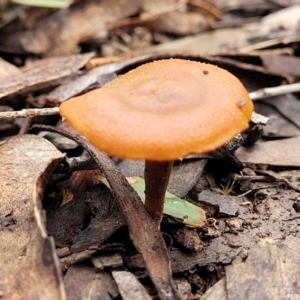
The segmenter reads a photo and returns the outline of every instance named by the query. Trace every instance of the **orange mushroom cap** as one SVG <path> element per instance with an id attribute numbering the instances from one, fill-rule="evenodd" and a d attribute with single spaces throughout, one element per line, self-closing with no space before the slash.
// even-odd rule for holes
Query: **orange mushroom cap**
<path id="1" fill-rule="evenodd" d="M 245 88 L 237 78 L 227 71 L 216 66 L 192 61 L 177 59 L 155 61 L 142 65 L 100 88 L 64 102 L 60 107 L 60 114 L 65 118 L 84 136 L 99 149 L 110 155 L 124 158 L 141 159 L 156 161 L 166 161 L 173 160 L 191 153 L 204 153 L 217 149 L 247 128 L 253 109 L 253 104 Z"/>

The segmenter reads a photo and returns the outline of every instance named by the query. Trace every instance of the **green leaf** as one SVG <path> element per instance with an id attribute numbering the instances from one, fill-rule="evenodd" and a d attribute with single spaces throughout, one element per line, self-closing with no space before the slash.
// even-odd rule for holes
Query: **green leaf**
<path id="1" fill-rule="evenodd" d="M 71 0 L 12 0 L 12 2 L 17 3 L 23 5 L 35 6 L 39 7 L 58 8 L 66 8 L 70 6 L 70 3 L 71 5 L 73 1 Z"/>
<path id="2" fill-rule="evenodd" d="M 172 217 L 190 227 L 198 228 L 203 226 L 206 224 L 206 220 L 205 211 L 201 208 L 168 192 L 166 194 L 164 209 L 163 213 L 168 216 Z M 145 187 L 145 183 L 143 178 L 139 177 L 128 177 L 127 179 L 130 184 L 138 194 L 144 203 L 145 197 L 145 193 L 144 195 Z M 102 177 L 100 178 L 102 182 L 109 187 L 108 181 Z"/>

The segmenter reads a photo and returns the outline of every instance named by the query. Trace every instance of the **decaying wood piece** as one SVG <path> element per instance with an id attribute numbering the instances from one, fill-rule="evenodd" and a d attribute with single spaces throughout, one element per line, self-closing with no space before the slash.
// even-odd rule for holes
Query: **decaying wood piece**
<path id="1" fill-rule="evenodd" d="M 1 228 L 0 233 L 0 288 L 2 299 L 65 299 L 65 295 L 59 263 L 56 254 L 53 239 L 47 236 L 44 217 L 41 207 L 41 198 L 45 184 L 50 174 L 64 157 L 51 143 L 40 137 L 29 135 L 24 135 L 13 138 L 0 146 L 0 224 Z"/>

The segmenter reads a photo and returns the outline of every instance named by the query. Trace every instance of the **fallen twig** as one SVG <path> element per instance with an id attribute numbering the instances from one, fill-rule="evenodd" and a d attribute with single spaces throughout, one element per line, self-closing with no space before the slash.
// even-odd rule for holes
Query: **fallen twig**
<path id="1" fill-rule="evenodd" d="M 39 108 L 29 109 L 25 109 L 18 111 L 10 111 L 0 112 L 0 119 L 13 118 L 23 118 L 40 116 L 55 115 L 59 113 L 59 109 L 58 107 L 54 107 L 52 108 Z"/>
<path id="2" fill-rule="evenodd" d="M 298 219 L 300 219 L 300 216 L 293 216 L 293 217 L 281 220 L 284 221 L 292 221 Z"/>
<path id="3" fill-rule="evenodd" d="M 27 133 L 30 126 L 31 126 L 32 118 L 33 117 L 26 117 L 24 122 L 20 129 L 19 133 L 18 134 L 18 135 L 22 135 Z"/>
<path id="4" fill-rule="evenodd" d="M 300 92 L 300 83 L 295 83 L 293 84 L 281 85 L 281 86 L 266 88 L 260 89 L 253 92 L 249 93 L 250 98 L 254 101 L 263 99 L 276 96 L 282 95 L 290 93 Z"/>

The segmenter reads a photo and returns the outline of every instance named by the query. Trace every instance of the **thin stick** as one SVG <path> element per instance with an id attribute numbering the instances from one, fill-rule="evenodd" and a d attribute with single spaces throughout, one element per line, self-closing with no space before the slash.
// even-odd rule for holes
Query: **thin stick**
<path id="1" fill-rule="evenodd" d="M 32 118 L 33 117 L 26 117 L 24 122 L 20 129 L 19 133 L 17 134 L 19 135 L 23 135 L 27 133 L 30 126 L 31 126 Z"/>
<path id="2" fill-rule="evenodd" d="M 238 52 L 241 53 L 247 53 L 252 52 L 257 50 L 261 50 L 266 48 L 280 44 L 282 44 L 287 45 L 294 42 L 299 42 L 299 36 L 290 36 L 292 37 L 281 38 L 283 37 L 276 38 L 269 40 L 261 42 L 244 47 L 239 49 Z"/>
<path id="3" fill-rule="evenodd" d="M 0 119 L 13 118 L 23 118 L 30 117 L 41 116 L 54 115 L 59 114 L 59 109 L 58 107 L 55 107 L 51 108 L 39 108 L 29 109 L 25 109 L 18 111 L 12 111 L 0 112 Z"/>
<path id="4" fill-rule="evenodd" d="M 281 86 L 266 88 L 260 89 L 253 92 L 249 93 L 250 98 L 255 101 L 255 100 L 259 100 L 271 97 L 282 95 L 290 93 L 300 92 L 300 83 L 296 83 L 292 84 L 282 85 Z"/>

